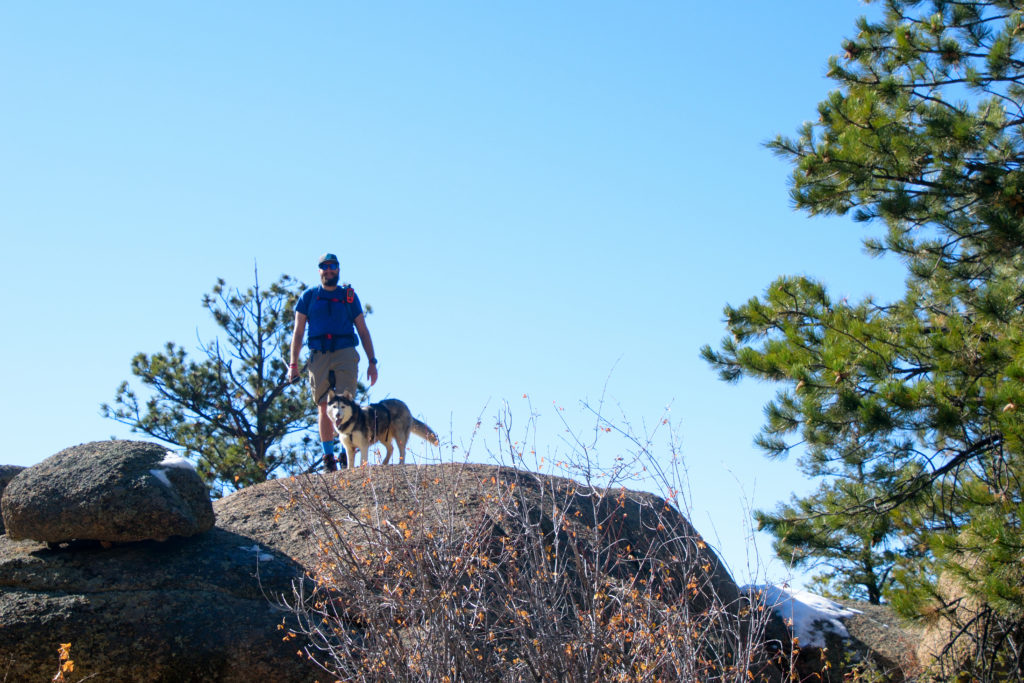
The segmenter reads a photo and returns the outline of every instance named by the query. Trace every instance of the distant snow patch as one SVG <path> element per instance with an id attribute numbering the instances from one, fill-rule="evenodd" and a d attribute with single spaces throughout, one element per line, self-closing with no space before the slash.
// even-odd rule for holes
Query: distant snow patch
<path id="1" fill-rule="evenodd" d="M 254 553 L 256 556 L 258 561 L 267 562 L 274 560 L 275 558 L 272 554 L 266 553 L 262 549 L 258 544 L 255 544 L 250 547 L 244 546 L 239 546 L 240 549 L 244 551 Z"/>
<path id="2" fill-rule="evenodd" d="M 153 469 L 149 472 L 155 477 L 162 483 L 169 488 L 173 488 L 173 487 L 166 474 L 166 469 Z"/>
<path id="3" fill-rule="evenodd" d="M 167 451 L 164 459 L 158 464 L 162 467 L 172 467 L 194 469 L 194 467 L 192 463 L 183 457 L 171 451 Z"/>
<path id="4" fill-rule="evenodd" d="M 160 469 L 153 469 L 149 472 L 168 488 L 174 488 L 166 475 L 167 468 L 182 468 L 195 470 L 191 462 L 179 455 L 171 451 L 167 451 L 163 460 L 159 463 Z"/>
<path id="5" fill-rule="evenodd" d="M 828 599 L 806 591 L 791 591 L 783 587 L 772 585 L 760 585 L 758 586 L 745 586 L 744 590 L 752 595 L 760 591 L 767 606 L 771 607 L 777 615 L 789 624 L 801 647 L 826 647 L 825 632 L 831 632 L 842 638 L 849 638 L 849 633 L 840 618 L 848 618 L 862 612 L 848 608 Z"/>

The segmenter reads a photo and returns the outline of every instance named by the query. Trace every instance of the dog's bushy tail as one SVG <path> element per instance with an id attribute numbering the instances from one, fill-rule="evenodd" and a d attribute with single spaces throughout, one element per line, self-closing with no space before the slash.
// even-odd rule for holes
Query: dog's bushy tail
<path id="1" fill-rule="evenodd" d="M 424 439 L 435 446 L 439 446 L 439 439 L 435 432 L 426 424 L 414 418 L 413 418 L 412 423 L 411 432 Z"/>

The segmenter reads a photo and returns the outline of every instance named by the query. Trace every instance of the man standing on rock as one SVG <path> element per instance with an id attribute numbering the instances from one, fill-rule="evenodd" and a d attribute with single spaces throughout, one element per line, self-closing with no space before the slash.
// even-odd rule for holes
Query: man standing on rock
<path id="1" fill-rule="evenodd" d="M 308 326 L 307 346 L 310 350 L 308 375 L 314 399 L 318 407 L 318 427 L 323 449 L 325 467 L 329 472 L 337 469 L 334 454 L 336 431 L 327 413 L 327 394 L 332 385 L 339 394 L 347 390 L 355 397 L 357 386 L 359 355 L 355 347 L 361 342 L 368 358 L 367 378 L 372 386 L 378 379 L 377 361 L 359 298 L 349 284 L 339 285 L 339 260 L 333 253 L 324 253 L 318 261 L 321 285 L 305 290 L 296 304 L 296 316 L 290 352 L 289 381 L 295 381 L 299 374 L 299 359 L 304 334 Z M 342 467 L 347 467 L 347 455 L 342 449 L 339 460 Z"/>

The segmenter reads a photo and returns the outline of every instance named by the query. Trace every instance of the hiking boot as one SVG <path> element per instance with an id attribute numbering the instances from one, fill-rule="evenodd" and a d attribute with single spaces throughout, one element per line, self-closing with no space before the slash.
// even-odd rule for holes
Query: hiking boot
<path id="1" fill-rule="evenodd" d="M 324 458 L 325 466 L 325 471 L 337 471 L 337 467 L 334 456 L 333 454 L 325 454 Z"/>

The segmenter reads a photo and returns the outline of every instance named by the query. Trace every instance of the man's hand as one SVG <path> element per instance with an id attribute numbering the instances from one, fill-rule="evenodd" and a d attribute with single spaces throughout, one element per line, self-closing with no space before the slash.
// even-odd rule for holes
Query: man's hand
<path id="1" fill-rule="evenodd" d="M 374 363 L 370 363 L 367 372 L 367 376 L 370 382 L 370 386 L 373 386 L 376 382 L 378 378 L 378 374 L 377 365 Z"/>
<path id="2" fill-rule="evenodd" d="M 299 377 L 299 369 L 297 365 L 293 364 L 288 367 L 287 382 L 295 382 Z"/>

